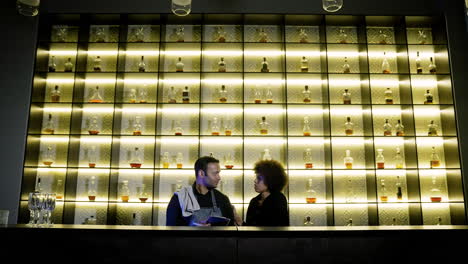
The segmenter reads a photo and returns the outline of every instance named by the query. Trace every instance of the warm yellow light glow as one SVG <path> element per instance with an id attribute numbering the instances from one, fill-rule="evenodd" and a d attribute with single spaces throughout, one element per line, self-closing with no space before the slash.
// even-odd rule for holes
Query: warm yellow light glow
<path id="1" fill-rule="evenodd" d="M 370 80 L 371 86 L 378 86 L 389 87 L 393 87 L 408 84 L 408 82 L 406 81 L 400 81 L 393 79 L 372 79 Z"/>
<path id="2" fill-rule="evenodd" d="M 315 116 L 319 115 L 323 115 L 324 113 L 328 113 L 328 109 L 323 109 L 320 107 L 288 107 L 287 112 L 291 115 L 298 115 L 302 116 L 309 115 L 315 115 Z"/>
<path id="3" fill-rule="evenodd" d="M 40 173 L 66 173 L 67 169 L 65 168 L 37 168 L 37 172 Z"/>
<path id="4" fill-rule="evenodd" d="M 198 137 L 162 137 L 161 140 L 161 144 L 181 145 L 188 145 L 192 144 L 192 145 L 200 143 L 199 142 Z"/>
<path id="5" fill-rule="evenodd" d="M 203 79 L 202 82 L 203 84 L 214 85 L 221 85 L 223 84 L 231 86 L 232 85 L 242 85 L 243 81 L 243 79 L 237 78 L 210 78 L 208 79 Z"/>
<path id="6" fill-rule="evenodd" d="M 41 136 L 40 141 L 41 139 L 41 143 L 67 143 L 69 142 L 69 138 L 68 137 L 52 136 Z"/>
<path id="7" fill-rule="evenodd" d="M 187 78 L 183 78 L 183 76 L 180 77 L 182 78 L 170 79 L 161 79 L 159 80 L 162 84 L 167 85 L 196 85 L 200 84 L 200 79 Z"/>
<path id="8" fill-rule="evenodd" d="M 419 170 L 419 175 L 422 177 L 430 177 L 432 178 L 433 176 L 440 177 L 445 177 L 447 172 L 445 169 L 435 169 L 437 170 L 429 169 L 425 169 L 427 170 L 421 169 L 423 170 Z"/>
<path id="9" fill-rule="evenodd" d="M 375 145 L 382 146 L 390 147 L 394 146 L 395 147 L 399 146 L 401 148 L 404 144 L 404 138 L 400 137 L 390 137 L 384 138 L 386 137 L 377 137 L 374 139 Z"/>
<path id="10" fill-rule="evenodd" d="M 183 177 L 196 176 L 194 175 L 194 171 L 193 169 L 185 170 L 167 170 L 161 169 L 160 171 L 161 177 L 167 176 L 172 177 Z"/>
<path id="11" fill-rule="evenodd" d="M 154 137 L 143 137 L 139 136 L 141 137 L 124 137 L 120 138 L 120 142 L 123 144 L 154 144 L 155 142 L 155 141 Z"/>
<path id="12" fill-rule="evenodd" d="M 47 83 L 60 84 L 73 84 L 75 81 L 74 77 L 70 77 L 72 78 L 49 78 L 45 81 L 47 81 Z"/>
<path id="13" fill-rule="evenodd" d="M 375 115 L 380 115 L 388 117 L 393 116 L 401 116 L 402 113 L 411 113 L 411 110 L 403 110 L 397 106 L 398 107 L 387 107 L 373 106 L 372 113 Z"/>
<path id="14" fill-rule="evenodd" d="M 144 169 L 142 168 L 137 170 L 133 169 L 119 169 L 118 171 L 119 175 L 139 175 L 152 176 L 155 170 L 151 169 Z"/>
<path id="15" fill-rule="evenodd" d="M 164 50 L 166 51 L 161 51 L 162 56 L 163 55 L 170 56 L 182 57 L 191 56 L 200 56 L 201 52 L 200 50 Z"/>
<path id="16" fill-rule="evenodd" d="M 258 115 L 262 114 L 267 115 L 282 115 L 284 114 L 286 110 L 282 108 L 264 107 L 266 108 L 254 107 L 248 107 L 250 108 L 245 108 L 245 113 L 251 115 Z"/>
<path id="17" fill-rule="evenodd" d="M 245 85 L 257 85 L 261 86 L 272 85 L 283 85 L 285 84 L 285 80 L 283 79 L 273 79 L 274 77 L 262 79 L 251 79 L 247 77 L 244 81 L 245 83 Z M 275 87 L 270 87 L 273 88 Z"/>
<path id="18" fill-rule="evenodd" d="M 157 56 L 159 55 L 159 51 L 157 50 L 129 50 L 125 51 L 119 51 L 122 53 L 128 56 Z"/>
<path id="19" fill-rule="evenodd" d="M 242 138 L 230 138 L 232 137 L 227 138 L 223 137 L 224 138 L 202 138 L 201 140 L 201 144 L 214 145 L 222 146 L 225 145 L 239 145 L 243 143 L 243 142 Z"/>
<path id="20" fill-rule="evenodd" d="M 83 143 L 95 143 L 110 144 L 112 142 L 112 138 L 110 137 L 101 137 L 103 136 L 95 137 L 91 137 L 87 136 L 89 137 L 81 137 L 80 140 Z"/>
<path id="21" fill-rule="evenodd" d="M 126 114 L 155 114 L 156 112 L 156 108 L 140 107 L 126 107 L 120 110 L 121 111 Z"/>
<path id="22" fill-rule="evenodd" d="M 201 109 L 203 115 L 204 114 L 209 114 L 214 116 L 218 116 L 231 115 L 242 114 L 243 110 L 242 108 L 236 107 L 223 107 L 225 108 L 219 107 L 205 107 Z"/>
<path id="23" fill-rule="evenodd" d="M 306 138 L 288 138 L 288 145 L 296 146 L 309 147 L 309 145 L 322 145 L 326 143 L 329 143 L 329 140 L 327 139 L 315 137 L 310 137 Z"/>
<path id="24" fill-rule="evenodd" d="M 136 84 L 140 85 L 151 84 L 156 84 L 158 83 L 158 79 L 157 78 L 151 79 L 133 79 L 128 78 L 124 79 L 120 79 L 118 80 L 119 82 L 123 81 L 125 85 L 126 84 Z"/>
<path id="25" fill-rule="evenodd" d="M 79 168 L 78 171 L 79 174 L 86 174 L 84 175 L 91 174 L 96 174 L 104 176 L 105 175 L 109 175 L 110 171 L 110 169 L 106 168 L 101 169 L 89 168 Z"/>
<path id="26" fill-rule="evenodd" d="M 175 114 L 179 115 L 184 114 L 199 114 L 199 108 L 191 107 L 166 107 L 159 110 L 164 114 Z"/>
<path id="27" fill-rule="evenodd" d="M 51 50 L 48 52 L 50 56 L 76 56 L 77 52 L 76 50 Z"/>
<path id="28" fill-rule="evenodd" d="M 325 214 L 326 212 L 326 208 L 331 205 L 317 203 L 313 204 L 309 204 L 303 203 L 305 204 L 300 204 L 294 203 L 296 204 L 289 204 L 289 208 L 294 210 L 295 208 L 296 210 L 298 209 L 306 211 L 311 209 L 322 210 Z M 324 200 L 323 202 L 325 202 Z"/>
<path id="29" fill-rule="evenodd" d="M 114 108 L 112 107 L 85 107 L 82 109 L 83 113 L 88 114 L 92 114 L 99 113 L 103 114 L 108 113 L 112 113 L 114 112 Z"/>
<path id="30" fill-rule="evenodd" d="M 322 85 L 327 84 L 327 80 L 315 79 L 293 79 L 289 78 L 287 81 L 287 84 L 288 86 L 293 85 L 299 85 L 303 86 L 308 85 L 310 89 L 311 88 L 310 86 L 318 85 Z"/>
<path id="31" fill-rule="evenodd" d="M 269 56 L 270 57 L 272 57 L 283 56 L 285 52 L 281 50 L 274 50 L 256 49 L 248 49 L 244 51 L 244 56 L 264 57 L 267 57 L 267 61 Z"/>
<path id="32" fill-rule="evenodd" d="M 359 115 L 366 114 L 370 113 L 370 109 L 362 109 L 362 107 L 358 106 L 342 106 L 344 107 L 335 106 L 330 109 L 331 115 L 334 116 L 334 115 L 345 116 Z"/>
<path id="33" fill-rule="evenodd" d="M 114 56 L 118 54 L 118 51 L 116 50 L 87 50 L 89 51 L 84 51 L 90 56 Z"/>
<path id="34" fill-rule="evenodd" d="M 86 84 L 115 84 L 116 80 L 117 79 L 111 78 L 105 78 L 107 79 L 101 78 L 87 78 L 84 80 Z"/>
<path id="35" fill-rule="evenodd" d="M 228 57 L 237 56 L 241 57 L 243 53 L 242 50 L 205 50 L 201 53 L 205 56 L 209 56 L 224 57 Z"/>
<path id="36" fill-rule="evenodd" d="M 412 76 L 411 81 L 412 86 L 420 86 L 424 88 L 435 87 L 437 87 L 439 83 L 436 79 L 422 79 Z M 447 81 L 444 81 L 443 84 L 447 84 Z M 442 85 L 442 82 L 441 83 Z"/>
<path id="37" fill-rule="evenodd" d="M 332 144 L 335 146 L 351 146 L 362 145 L 366 143 L 371 143 L 373 142 L 369 139 L 366 139 L 358 137 L 349 138 L 345 137 L 336 137 L 332 138 Z"/>
<path id="38" fill-rule="evenodd" d="M 69 113 L 73 110 L 72 109 L 71 107 L 44 107 L 42 110 L 45 112 L 50 113 L 48 112 L 57 113 Z"/>
<path id="39" fill-rule="evenodd" d="M 317 51 L 303 50 L 297 50 L 291 51 L 293 50 L 287 50 L 286 52 L 286 56 L 296 57 L 300 57 L 304 56 L 309 57 L 317 57 L 321 56 L 324 52 Z"/>
<path id="40" fill-rule="evenodd" d="M 291 178 L 291 177 L 295 179 L 304 178 L 312 178 L 312 179 L 316 178 L 320 178 L 324 180 L 323 178 L 325 177 L 326 173 L 326 171 L 324 170 L 298 170 L 290 169 L 288 172 L 289 177 Z"/>
<path id="41" fill-rule="evenodd" d="M 256 137 L 258 138 L 245 138 L 244 140 L 245 144 L 250 145 L 283 145 L 286 143 L 286 139 L 280 138 L 260 138 Z"/>
<path id="42" fill-rule="evenodd" d="M 346 87 L 353 86 L 359 86 L 363 85 L 368 84 L 368 81 L 366 80 L 361 80 L 363 81 L 356 79 L 348 79 L 342 78 L 344 79 L 329 79 L 329 85 L 332 86 L 342 86 Z"/>

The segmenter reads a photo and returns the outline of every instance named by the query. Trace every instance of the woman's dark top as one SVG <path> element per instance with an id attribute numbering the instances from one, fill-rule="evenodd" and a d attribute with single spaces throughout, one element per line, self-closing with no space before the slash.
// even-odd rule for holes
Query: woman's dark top
<path id="1" fill-rule="evenodd" d="M 246 221 L 245 225 L 250 226 L 289 226 L 289 220 L 288 205 L 286 197 L 280 192 L 273 192 L 264 200 L 262 205 L 258 205 L 261 198 L 261 194 L 253 198 L 250 202 L 247 212 Z"/>

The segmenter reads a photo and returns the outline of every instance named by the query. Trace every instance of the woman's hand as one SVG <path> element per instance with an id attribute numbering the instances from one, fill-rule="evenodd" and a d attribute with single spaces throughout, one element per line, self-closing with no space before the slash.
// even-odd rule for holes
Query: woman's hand
<path id="1" fill-rule="evenodd" d="M 235 223 L 237 226 L 242 226 L 243 222 L 242 218 L 238 215 L 236 210 L 234 206 L 232 205 L 231 205 L 232 207 Z"/>

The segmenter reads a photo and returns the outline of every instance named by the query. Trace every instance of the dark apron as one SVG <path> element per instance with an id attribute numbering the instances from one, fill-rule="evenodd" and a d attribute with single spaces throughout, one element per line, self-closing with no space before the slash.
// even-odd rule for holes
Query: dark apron
<path id="1" fill-rule="evenodd" d="M 194 227 L 194 223 L 205 223 L 208 218 L 212 216 L 222 217 L 222 213 L 220 209 L 217 205 L 214 195 L 213 190 L 211 190 L 210 193 L 212 201 L 213 207 L 202 207 L 198 210 L 193 212 L 192 216 L 190 218 L 189 225 Z"/>

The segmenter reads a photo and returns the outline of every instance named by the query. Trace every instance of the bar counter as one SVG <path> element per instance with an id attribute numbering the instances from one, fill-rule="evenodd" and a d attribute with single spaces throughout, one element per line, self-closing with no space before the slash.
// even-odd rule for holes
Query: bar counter
<path id="1" fill-rule="evenodd" d="M 23 224 L 0 227 L 0 238 L 9 242 L 2 247 L 4 256 L 18 257 L 17 248 L 22 244 L 35 249 L 35 252 L 58 254 L 60 259 L 75 262 L 92 262 L 117 263 L 121 262 L 140 263 L 144 262 L 165 263 L 183 262 L 198 263 L 247 263 L 268 261 L 270 263 L 423 263 L 450 263 L 467 255 L 465 243 L 459 243 L 468 236 L 468 226 L 393 226 L 379 227 L 375 226 L 331 227 L 297 227 L 275 228 L 237 227 L 176 227 L 154 226 L 57 225 L 50 228 L 31 228 Z M 37 261 L 40 257 L 36 254 L 21 254 L 21 260 Z"/>

